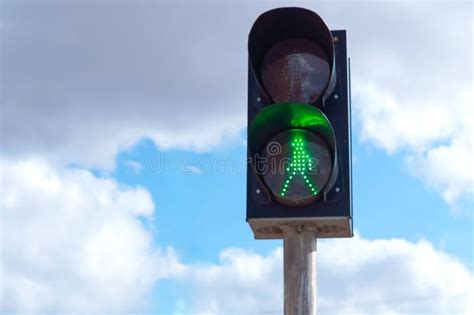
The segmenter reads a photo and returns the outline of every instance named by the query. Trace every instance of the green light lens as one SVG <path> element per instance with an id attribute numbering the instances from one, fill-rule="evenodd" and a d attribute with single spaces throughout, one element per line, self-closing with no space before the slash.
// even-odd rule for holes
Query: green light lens
<path id="1" fill-rule="evenodd" d="M 271 139 L 263 153 L 264 171 L 262 175 L 265 182 L 278 201 L 284 204 L 295 205 L 305 205 L 310 203 L 316 199 L 329 179 L 332 166 L 331 157 L 329 149 L 325 142 L 317 134 L 301 129 L 292 129 L 280 133 Z"/>

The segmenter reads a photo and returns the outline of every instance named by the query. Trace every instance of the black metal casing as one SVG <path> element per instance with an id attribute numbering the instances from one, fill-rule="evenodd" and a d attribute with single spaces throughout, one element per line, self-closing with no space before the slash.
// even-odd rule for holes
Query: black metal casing
<path id="1" fill-rule="evenodd" d="M 337 163 L 338 173 L 336 181 L 332 188 L 317 200 L 306 206 L 293 207 L 281 204 L 275 200 L 255 170 L 250 152 L 248 152 L 247 181 L 247 214 L 246 219 L 258 239 L 267 239 L 282 238 L 281 225 L 298 224 L 313 225 L 317 233 L 317 237 L 353 237 L 352 218 L 351 142 L 350 87 L 346 40 L 346 32 L 343 30 L 331 31 L 334 47 L 334 68 L 335 80 L 332 90 L 312 104 L 325 114 L 333 128 L 336 138 Z M 248 83 L 248 127 L 261 109 L 274 103 L 270 96 L 266 93 L 259 79 L 259 69 L 254 69 L 255 62 L 252 62 L 252 55 L 256 53 L 249 50 Z M 260 49 L 259 54 L 265 53 L 264 49 Z M 296 8 L 284 8 L 286 9 L 307 10 Z M 253 140 L 248 138 L 249 143 Z"/>

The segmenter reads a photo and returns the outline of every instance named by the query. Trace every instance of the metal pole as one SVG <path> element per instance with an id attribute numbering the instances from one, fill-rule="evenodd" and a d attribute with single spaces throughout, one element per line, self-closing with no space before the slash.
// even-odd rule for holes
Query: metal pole
<path id="1" fill-rule="evenodd" d="M 316 291 L 317 287 L 316 278 L 316 235 L 314 230 L 309 227 L 301 226 L 289 226 L 283 228 L 284 238 L 284 315 L 316 315 Z"/>

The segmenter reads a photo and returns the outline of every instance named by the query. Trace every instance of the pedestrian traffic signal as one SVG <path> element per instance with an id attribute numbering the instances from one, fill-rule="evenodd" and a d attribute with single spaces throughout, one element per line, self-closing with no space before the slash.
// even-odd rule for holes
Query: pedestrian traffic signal
<path id="1" fill-rule="evenodd" d="M 263 13 L 255 22 L 249 34 L 248 49 L 249 56 L 248 73 L 248 151 L 247 188 L 247 219 L 256 238 L 283 238 L 282 228 L 286 225 L 304 225 L 313 229 L 318 237 L 348 237 L 352 236 L 350 112 L 350 89 L 348 85 L 348 66 L 345 31 L 330 31 L 322 19 L 314 12 L 300 8 L 279 8 Z"/>

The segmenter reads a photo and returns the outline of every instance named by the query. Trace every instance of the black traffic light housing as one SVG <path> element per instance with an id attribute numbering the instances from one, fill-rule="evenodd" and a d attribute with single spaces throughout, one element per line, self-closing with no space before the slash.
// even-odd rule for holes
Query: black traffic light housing
<path id="1" fill-rule="evenodd" d="M 248 151 L 247 186 L 247 221 L 257 239 L 274 239 L 283 237 L 281 226 L 296 224 L 312 225 L 318 237 L 353 237 L 352 218 L 350 100 L 350 94 L 345 31 L 329 31 L 323 20 L 314 12 L 301 8 L 278 8 L 264 13 L 255 22 L 250 32 L 248 46 L 249 53 L 248 76 Z M 325 183 L 319 191 L 315 191 L 306 176 L 301 175 L 301 181 L 306 181 L 316 196 L 307 196 L 304 202 L 295 199 L 285 201 L 288 178 L 280 193 L 275 192 L 271 181 L 266 180 L 269 169 L 259 165 L 263 156 L 265 164 L 271 165 L 265 158 L 272 155 L 272 149 L 280 153 L 282 147 L 272 148 L 273 139 L 282 139 L 278 135 L 292 130 L 302 133 L 315 134 L 322 139 L 328 151 L 327 160 L 328 169 L 320 172 L 319 177 L 324 171 Z M 313 97 L 309 95 L 304 103 L 301 99 L 294 100 L 289 93 L 280 93 L 277 95 L 289 95 L 287 99 L 275 99 L 275 91 L 280 92 L 282 88 L 271 91 L 265 86 L 262 68 L 267 54 L 276 45 L 286 40 L 291 47 L 292 39 L 314 42 L 323 51 L 322 55 L 327 61 L 326 71 L 329 77 L 324 83 L 320 95 Z M 290 66 L 286 64 L 281 73 L 288 79 Z M 294 72 L 299 65 L 291 69 L 293 77 L 302 78 L 301 72 Z M 317 83 L 318 78 L 310 74 L 305 78 Z M 281 175 L 275 175 L 279 184 L 283 183 Z M 309 53 L 302 48 L 301 53 Z M 296 91 L 292 85 L 292 91 Z"/>

